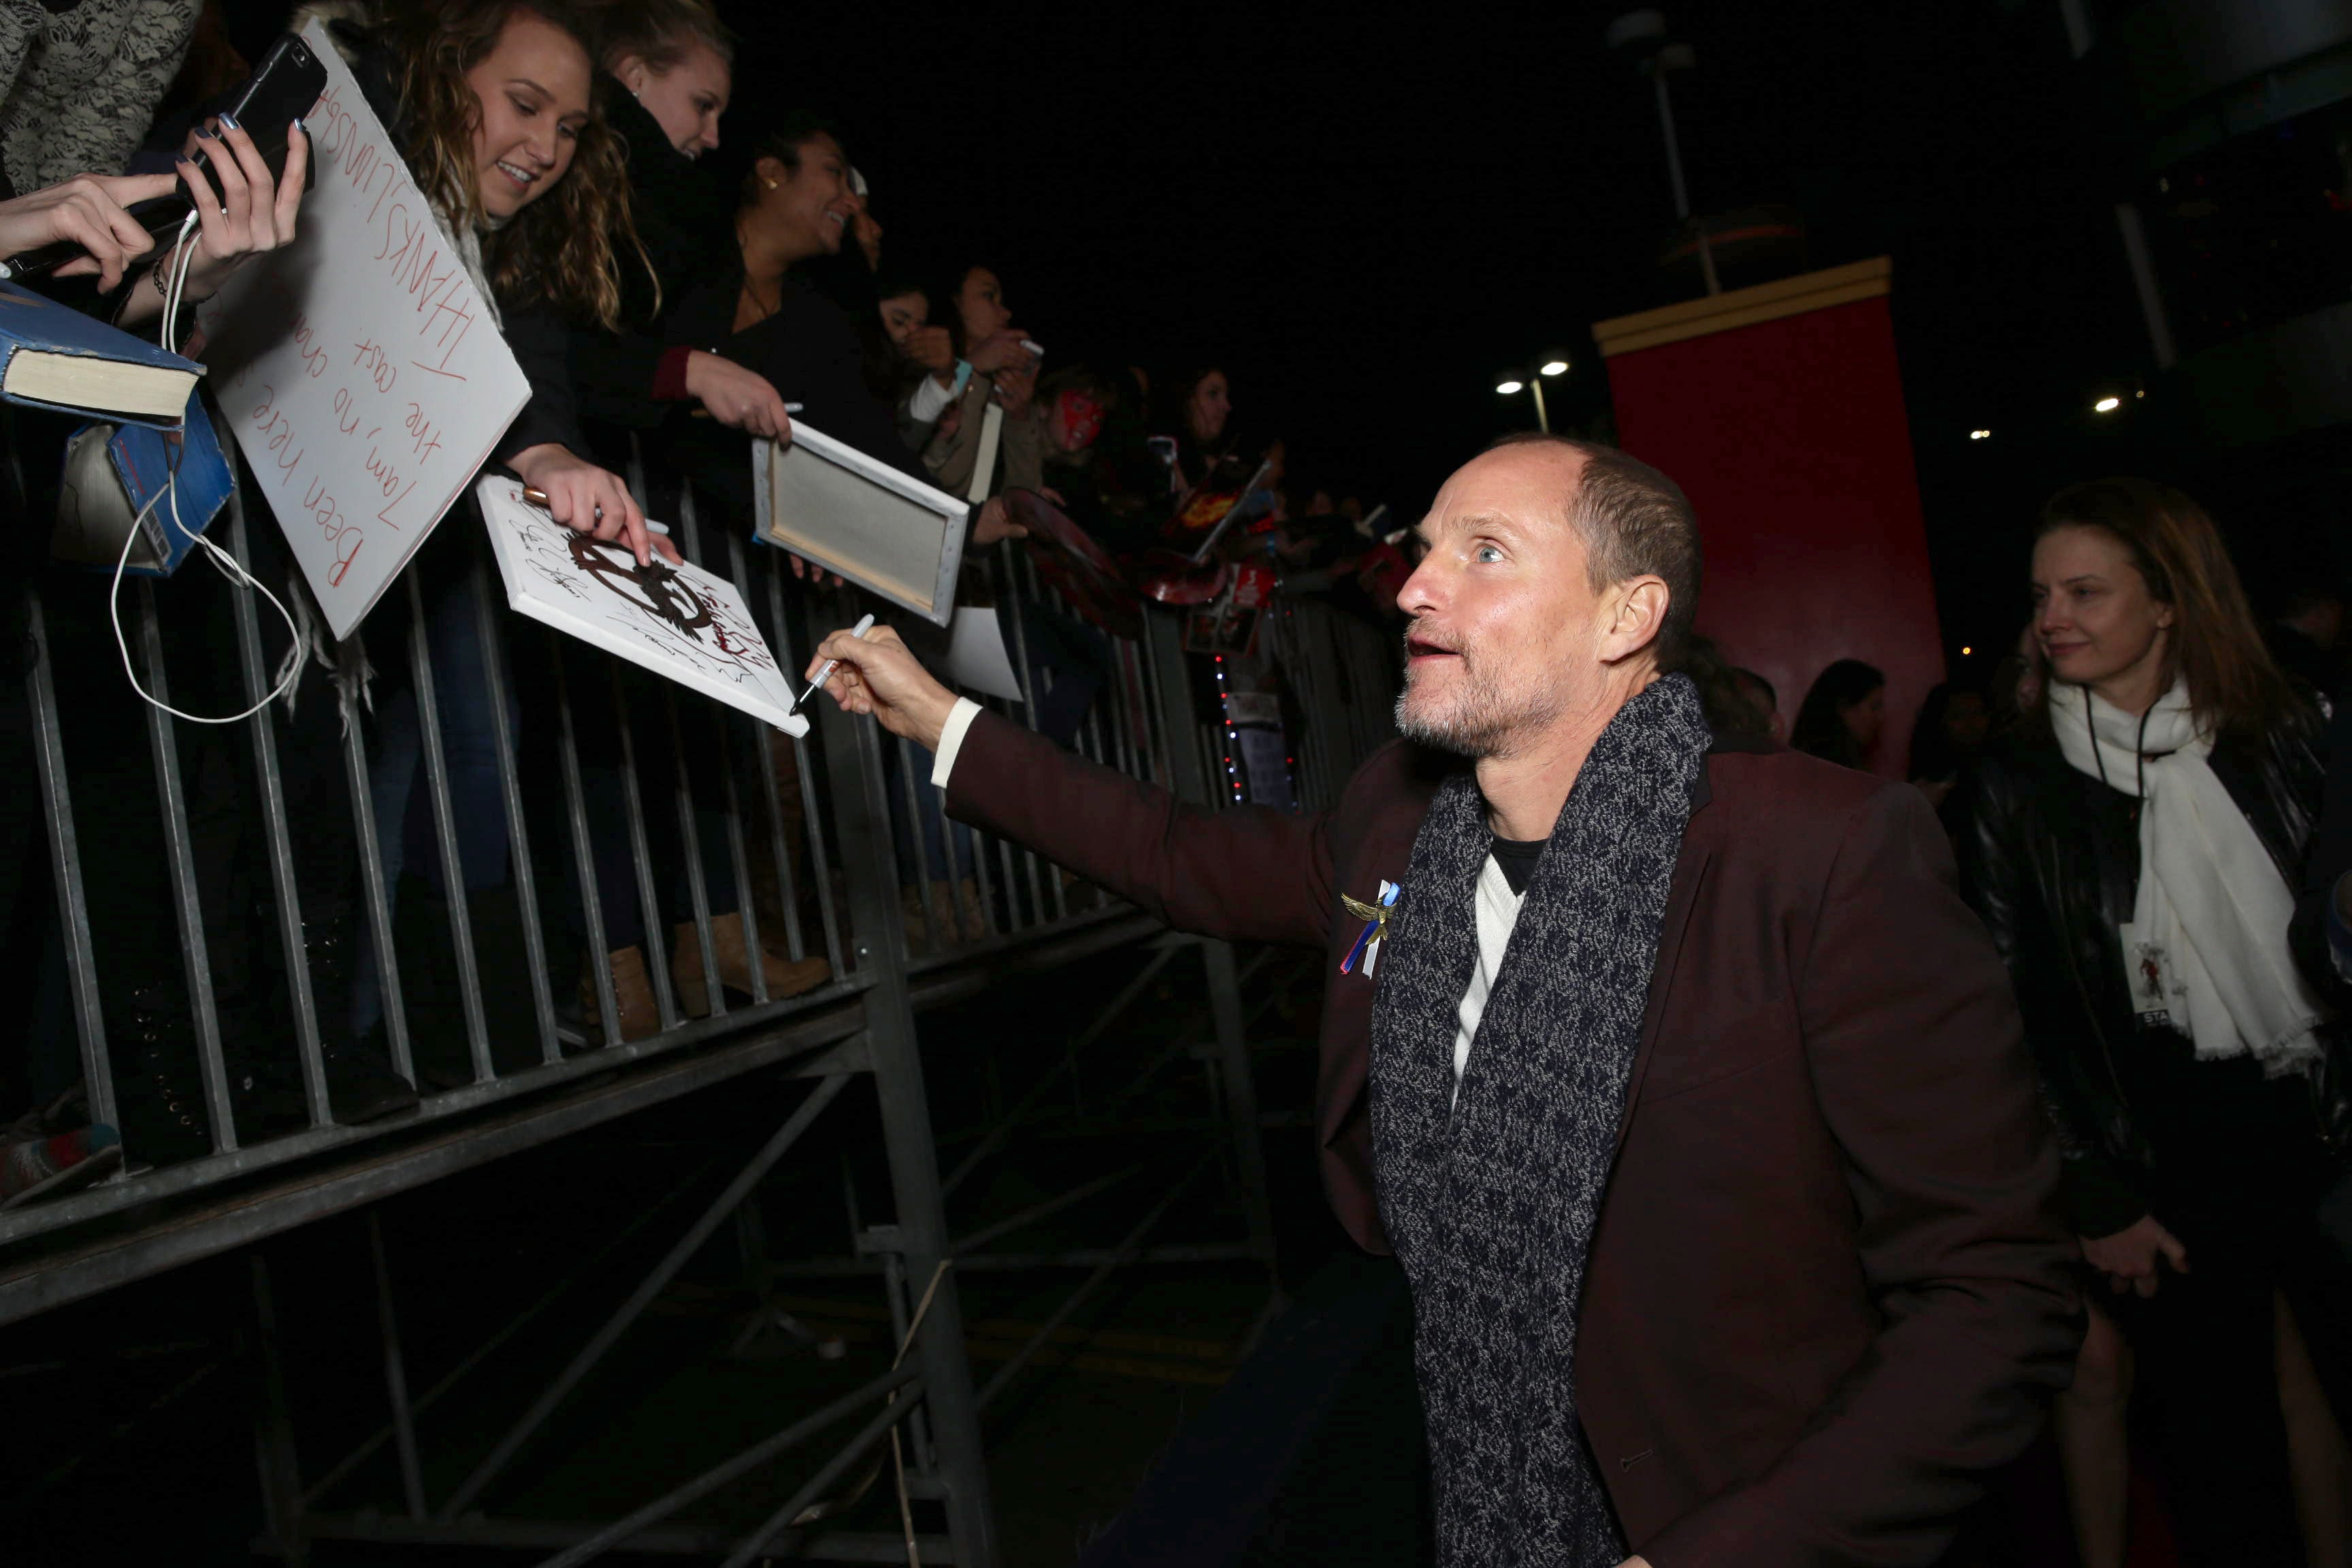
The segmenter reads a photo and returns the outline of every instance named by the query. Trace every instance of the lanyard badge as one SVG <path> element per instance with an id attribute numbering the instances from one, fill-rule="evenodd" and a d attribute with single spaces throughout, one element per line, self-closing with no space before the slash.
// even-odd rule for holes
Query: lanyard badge
<path id="1" fill-rule="evenodd" d="M 1377 902 L 1367 904 L 1342 892 L 1341 900 L 1350 916 L 1367 922 L 1339 966 L 1342 974 L 1351 973 L 1360 958 L 1364 976 L 1371 977 L 1380 946 L 1385 936 L 1386 922 L 1402 891 L 1401 885 L 1382 879 L 1380 883 Z"/>

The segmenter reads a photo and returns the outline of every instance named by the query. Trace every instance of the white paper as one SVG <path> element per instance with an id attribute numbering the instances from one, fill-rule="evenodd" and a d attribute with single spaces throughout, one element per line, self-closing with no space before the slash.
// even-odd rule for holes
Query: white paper
<path id="1" fill-rule="evenodd" d="M 992 401 L 985 405 L 973 472 L 968 492 L 968 500 L 974 505 L 982 504 L 988 497 L 993 479 L 1002 438 L 1003 408 Z"/>
<path id="2" fill-rule="evenodd" d="M 786 673 L 779 668 L 748 606 L 731 583 L 689 563 L 673 567 L 659 560 L 642 569 L 625 546 L 604 543 L 556 523 L 545 511 L 523 500 L 519 481 L 489 476 L 476 489 L 511 608 L 696 691 L 740 710 L 796 737 L 807 734 L 808 720 L 788 710 L 795 695 Z"/>
<path id="3" fill-rule="evenodd" d="M 337 637 L 348 637 L 477 473 L 529 396 L 529 384 L 394 146 L 318 20 L 303 34 L 328 73 L 328 88 L 305 120 L 317 180 L 302 202 L 297 241 L 240 268 L 198 315 L 208 341 L 205 353 L 219 404 Z"/>
<path id="4" fill-rule="evenodd" d="M 984 606 L 958 606 L 955 611 L 948 656 L 949 673 L 955 685 L 1009 700 L 1025 700 L 1006 648 L 995 608 Z"/>

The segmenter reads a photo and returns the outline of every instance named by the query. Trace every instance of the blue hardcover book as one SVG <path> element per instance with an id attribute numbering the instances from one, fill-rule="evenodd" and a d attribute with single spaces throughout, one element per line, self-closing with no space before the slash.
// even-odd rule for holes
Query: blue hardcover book
<path id="1" fill-rule="evenodd" d="M 176 426 L 205 368 L 200 364 L 24 288 L 0 281 L 0 400 L 109 419 L 130 419 L 166 426 Z"/>
<path id="2" fill-rule="evenodd" d="M 170 576 L 194 547 L 196 540 L 226 503 L 234 481 L 232 468 L 200 401 L 192 394 L 180 429 L 161 430 L 139 424 L 87 426 L 69 439 L 60 484 L 58 526 L 52 540 L 52 555 L 58 560 L 111 572 L 120 561 L 128 574 Z M 135 522 L 141 535 L 125 554 L 125 541 Z"/>

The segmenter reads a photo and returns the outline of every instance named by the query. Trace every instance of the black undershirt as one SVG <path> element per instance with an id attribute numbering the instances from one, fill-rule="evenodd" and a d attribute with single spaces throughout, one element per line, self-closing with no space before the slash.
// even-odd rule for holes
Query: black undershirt
<path id="1" fill-rule="evenodd" d="M 1528 841 L 1509 840 L 1497 836 L 1492 842 L 1491 853 L 1505 875 L 1507 884 L 1515 896 L 1523 895 L 1535 872 L 1539 858 L 1547 846 L 1547 840 Z"/>

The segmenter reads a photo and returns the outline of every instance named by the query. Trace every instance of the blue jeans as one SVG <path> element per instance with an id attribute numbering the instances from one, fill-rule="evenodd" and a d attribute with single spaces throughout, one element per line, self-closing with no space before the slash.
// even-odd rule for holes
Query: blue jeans
<path id="1" fill-rule="evenodd" d="M 464 892 L 475 893 L 507 881 L 509 841 L 489 687 L 489 662 L 481 637 L 473 579 L 461 570 L 454 574 L 427 572 L 419 581 L 425 602 L 425 631 Z M 425 770 L 422 729 L 414 683 L 403 679 L 385 695 L 377 713 L 369 782 L 379 850 L 388 897 L 394 897 L 403 871 L 413 862 L 442 898 L 448 897 Z M 371 943 L 362 941 L 353 978 L 352 1020 L 354 1035 L 363 1038 L 382 1018 L 382 1000 Z M 402 616 L 396 644 L 404 672 L 410 656 L 407 617 Z M 406 591 L 397 584 L 390 594 L 395 612 Z M 510 682 L 504 695 L 509 716 L 517 711 Z"/>

